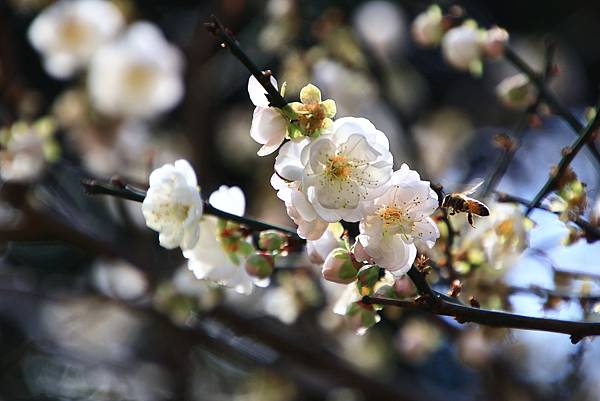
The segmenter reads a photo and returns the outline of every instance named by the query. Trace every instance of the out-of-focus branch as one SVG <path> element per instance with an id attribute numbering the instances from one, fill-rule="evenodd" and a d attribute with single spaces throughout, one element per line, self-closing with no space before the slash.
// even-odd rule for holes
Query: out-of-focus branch
<path id="1" fill-rule="evenodd" d="M 600 229 L 592 224 L 588 221 L 578 216 L 575 216 L 570 220 L 579 227 L 585 232 L 586 236 L 589 240 L 600 240 Z M 504 193 L 498 193 L 498 198 L 496 199 L 500 202 L 509 203 L 515 203 L 527 206 L 531 205 L 533 201 L 529 201 L 526 199 Z M 561 213 L 553 211 L 549 208 L 540 204 L 536 204 L 535 208 L 549 212 L 557 215 Z"/>
<path id="2" fill-rule="evenodd" d="M 539 93 L 540 98 L 557 114 L 561 116 L 578 135 L 583 135 L 584 126 L 579 121 L 555 96 L 548 88 L 545 82 L 544 75 L 536 72 L 516 53 L 510 47 L 506 47 L 504 57 L 519 70 L 528 76 L 531 81 L 536 87 Z M 597 163 L 600 163 L 600 152 L 588 137 L 583 143 L 587 146 Z"/>
<path id="3" fill-rule="evenodd" d="M 539 205 L 546 195 L 554 189 L 574 158 L 595 132 L 600 124 L 600 113 L 598 111 L 595 116 L 581 132 L 579 136 L 573 144 L 565 149 L 563 149 L 563 155 L 555 171 L 550 176 L 543 187 L 536 195 L 527 208 L 526 215 L 528 215 L 535 207 Z M 596 110 L 600 111 L 600 101 L 596 106 Z"/>
<path id="4" fill-rule="evenodd" d="M 246 68 L 258 81 L 264 88 L 267 92 L 267 97 L 271 106 L 282 108 L 286 107 L 287 103 L 270 81 L 270 75 L 264 74 L 248 56 L 234 37 L 230 29 L 224 26 L 216 16 L 212 15 L 210 22 L 206 22 L 204 25 L 207 30 L 221 41 L 221 46 L 228 49 Z"/>
<path id="5" fill-rule="evenodd" d="M 508 169 L 513 160 L 516 153 L 520 147 L 525 134 L 529 125 L 529 119 L 537 110 L 542 101 L 541 91 L 538 91 L 536 98 L 533 104 L 528 107 L 519 120 L 514 130 L 514 137 L 505 148 L 488 180 L 486 180 L 485 186 L 482 192 L 482 197 L 486 197 L 490 193 L 495 190 L 500 181 Z M 554 42 L 547 44 L 545 54 L 545 67 L 541 78 L 543 83 L 547 84 L 552 76 L 553 63 L 556 46 Z"/>
<path id="6" fill-rule="evenodd" d="M 143 202 L 146 195 L 146 191 L 121 183 L 120 181 L 106 182 L 100 182 L 93 179 L 82 180 L 82 185 L 87 194 L 92 195 L 108 195 L 137 202 Z M 216 216 L 225 220 L 236 222 L 256 231 L 275 230 L 286 234 L 296 241 L 303 242 L 306 241 L 299 237 L 298 234 L 286 228 L 262 222 L 251 218 L 240 216 L 223 211 L 216 208 L 206 201 L 204 201 L 204 213 L 210 215 Z"/>
<path id="7" fill-rule="evenodd" d="M 421 298 L 414 301 L 401 300 L 389 298 L 367 296 L 362 299 L 363 303 L 368 304 L 387 305 L 422 310 L 435 314 L 454 317 L 458 322 L 463 323 L 471 322 L 487 326 L 540 331 L 569 334 L 573 345 L 585 337 L 600 335 L 600 323 L 578 322 L 554 319 L 532 317 L 505 312 L 481 309 L 455 303 L 441 297 L 436 297 L 433 301 Z"/>

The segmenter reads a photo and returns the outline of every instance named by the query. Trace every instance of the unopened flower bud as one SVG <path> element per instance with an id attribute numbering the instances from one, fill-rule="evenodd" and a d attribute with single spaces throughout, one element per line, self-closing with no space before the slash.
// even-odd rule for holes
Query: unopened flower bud
<path id="1" fill-rule="evenodd" d="M 373 262 L 371 257 L 366 251 L 364 247 L 361 242 L 357 240 L 354 245 L 352 251 L 355 260 L 361 262 L 365 262 L 369 263 Z"/>
<path id="2" fill-rule="evenodd" d="M 442 21 L 442 13 L 440 8 L 434 5 L 416 17 L 412 24 L 411 31 L 413 38 L 417 44 L 426 47 L 430 47 L 437 46 L 441 41 L 444 31 Z"/>
<path id="3" fill-rule="evenodd" d="M 466 71 L 473 70 L 475 65 L 480 62 L 482 39 L 482 33 L 474 24 L 466 23 L 450 30 L 444 35 L 442 42 L 442 52 L 445 59 L 448 63 L 457 69 Z"/>
<path id="4" fill-rule="evenodd" d="M 255 277 L 260 278 L 265 278 L 269 277 L 272 273 L 274 268 L 274 264 L 273 257 L 270 255 L 262 253 L 254 253 L 247 258 L 245 265 L 245 269 L 248 274 Z"/>
<path id="5" fill-rule="evenodd" d="M 260 249 L 267 251 L 275 251 L 280 249 L 285 244 L 287 239 L 286 236 L 277 231 L 273 230 L 261 231 L 259 235 L 259 240 L 258 244 Z"/>
<path id="6" fill-rule="evenodd" d="M 505 106 L 516 109 L 524 109 L 535 103 L 536 92 L 534 87 L 528 77 L 523 74 L 516 74 L 501 81 L 496 88 L 496 94 Z"/>
<path id="7" fill-rule="evenodd" d="M 504 54 L 505 48 L 509 38 L 509 34 L 505 29 L 498 27 L 493 27 L 487 31 L 485 39 L 483 43 L 483 50 L 486 55 L 492 59 L 496 59 L 500 57 Z"/>
<path id="8" fill-rule="evenodd" d="M 323 276 L 326 280 L 343 284 L 347 284 L 352 282 L 356 279 L 358 271 L 355 260 L 354 261 L 350 252 L 342 248 L 337 248 L 328 255 L 324 263 L 322 272 Z"/>

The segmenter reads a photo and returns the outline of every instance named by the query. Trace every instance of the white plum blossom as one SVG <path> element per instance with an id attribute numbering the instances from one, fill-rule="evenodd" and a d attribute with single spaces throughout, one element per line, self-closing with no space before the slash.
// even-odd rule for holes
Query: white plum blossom
<path id="1" fill-rule="evenodd" d="M 261 285 L 269 282 L 264 280 L 258 280 L 249 275 L 244 268 L 245 257 L 232 258 L 222 244 L 219 232 L 219 219 L 213 216 L 204 216 L 200 223 L 200 238 L 194 248 L 183 252 L 184 257 L 188 259 L 188 267 L 194 274 L 196 278 L 211 281 L 224 286 L 232 288 L 238 293 L 247 295 L 251 293 L 254 285 Z M 242 217 L 245 211 L 245 199 L 240 189 L 236 187 L 228 188 L 223 186 L 210 196 L 212 206 Z"/>
<path id="2" fill-rule="evenodd" d="M 363 118 L 344 117 L 335 121 L 332 126 L 316 139 L 310 141 L 306 139 L 299 142 L 288 142 L 282 148 L 275 165 L 276 172 L 282 178 L 294 183 L 296 191 L 292 191 L 291 204 L 305 220 L 315 220 L 314 213 L 318 219 L 328 222 L 336 222 L 342 219 L 353 222 L 360 220 L 364 213 L 365 204 L 378 196 L 384 188 L 392 173 L 393 158 L 389 150 L 388 138 L 368 120 Z"/>
<path id="3" fill-rule="evenodd" d="M 417 252 L 415 242 L 419 241 L 431 247 L 439 236 L 439 231 L 435 222 L 429 217 L 438 207 L 438 200 L 437 195 L 431 188 L 429 182 L 421 180 L 419 174 L 404 164 L 393 175 L 386 190 L 367 210 L 367 217 L 362 220 L 359 227 L 361 233 L 357 238 L 364 250 L 373 260 L 378 265 L 390 271 L 397 277 L 407 273 L 415 259 Z"/>
<path id="4" fill-rule="evenodd" d="M 203 211 L 203 204 L 194 171 L 188 162 L 184 160 L 178 160 L 172 164 L 166 164 L 152 172 L 149 179 L 150 186 L 142 205 L 142 210 L 147 226 L 159 233 L 160 245 L 168 249 L 173 249 L 179 246 L 183 250 L 192 249 L 196 244 L 200 234 L 200 221 Z"/>
<path id="5" fill-rule="evenodd" d="M 460 26 L 450 29 L 444 36 L 442 40 L 442 52 L 445 59 L 448 63 L 457 69 L 467 71 L 476 69 L 480 61 L 482 53 L 482 44 L 485 34 L 477 28 L 475 24 L 469 21 Z"/>
<path id="6" fill-rule="evenodd" d="M 248 84 L 248 92 L 251 100 L 256 107 L 254 111 L 250 134 L 253 139 L 262 146 L 257 153 L 260 156 L 265 156 L 274 152 L 280 147 L 286 137 L 287 127 L 287 122 L 278 108 L 269 107 L 269 102 L 265 95 L 266 91 L 254 76 L 250 76 Z M 277 80 L 271 75 L 270 80 L 271 84 L 277 89 Z"/>
<path id="7" fill-rule="evenodd" d="M 158 28 L 148 22 L 138 22 L 131 25 L 121 37 L 101 47 L 95 54 L 91 62 L 88 80 L 88 87 L 93 105 L 101 112 L 113 116 L 149 118 L 173 108 L 182 97 L 184 88 L 182 81 L 183 58 L 179 50 L 167 42 Z"/>
<path id="8" fill-rule="evenodd" d="M 118 9 L 112 2 L 103 0 L 81 0 L 71 1 L 61 0 L 46 8 L 42 13 L 38 15 L 29 28 L 28 37 L 33 47 L 43 55 L 45 68 L 49 74 L 57 78 L 69 78 L 81 68 L 85 67 L 98 47 L 114 37 L 122 27 L 124 23 L 123 17 Z"/>

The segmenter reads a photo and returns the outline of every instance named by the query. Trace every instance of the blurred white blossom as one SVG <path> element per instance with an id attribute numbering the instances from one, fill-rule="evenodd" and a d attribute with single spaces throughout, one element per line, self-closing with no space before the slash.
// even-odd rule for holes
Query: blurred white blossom
<path id="1" fill-rule="evenodd" d="M 532 105 L 535 101 L 537 92 L 534 86 L 530 80 L 525 74 L 520 73 L 506 78 L 499 83 L 496 88 L 496 94 L 505 106 L 516 109 L 524 109 Z"/>
<path id="2" fill-rule="evenodd" d="M 167 42 L 158 28 L 148 22 L 138 22 L 131 25 L 125 33 L 114 41 L 103 46 L 96 52 L 91 62 L 88 80 L 88 87 L 93 105 L 101 112 L 113 116 L 151 118 L 174 107 L 182 97 L 184 89 L 182 79 L 183 59 L 179 49 Z"/>
<path id="3" fill-rule="evenodd" d="M 134 300 L 144 295 L 148 287 L 148 282 L 142 273 L 133 266 L 128 263 L 121 260 L 112 260 L 100 259 L 93 264 L 92 273 L 94 283 L 99 290 L 103 293 L 114 298 L 124 300 Z"/>
<path id="4" fill-rule="evenodd" d="M 124 22 L 119 10 L 111 1 L 97 0 L 79 0 L 73 1 L 61 0 L 46 8 L 38 15 L 29 28 L 28 35 L 32 46 L 44 56 L 44 65 L 49 74 L 57 78 L 68 78 L 87 64 L 98 47 L 115 36 L 122 27 Z"/>
<path id="5" fill-rule="evenodd" d="M 411 31 L 414 41 L 422 46 L 429 47 L 437 46 L 440 42 L 444 34 L 442 12 L 439 6 L 433 5 L 428 8 L 428 9 L 417 16 L 412 23 Z"/>
<path id="6" fill-rule="evenodd" d="M 384 55 L 389 52 L 404 45 L 406 25 L 404 14 L 397 4 L 387 1 L 378 0 L 366 2 L 357 9 L 354 19 L 354 25 L 359 34 L 366 42 L 370 46 L 379 54 Z"/>
<path id="7" fill-rule="evenodd" d="M 60 150 L 59 146 L 54 137 L 54 122 L 46 117 L 32 124 L 20 122 L 14 124 L 8 128 L 0 130 L 0 144 L 2 148 L 0 152 L 0 179 L 11 182 L 31 182 L 37 179 L 45 170 L 48 161 L 53 161 L 58 157 Z"/>
<path id="8" fill-rule="evenodd" d="M 414 242 L 419 241 L 431 247 L 439 236 L 439 231 L 435 222 L 429 217 L 438 207 L 438 200 L 437 195 L 431 188 L 429 182 L 421 180 L 419 174 L 404 164 L 393 175 L 388 188 L 382 196 L 376 199 L 373 205 L 369 207 L 367 217 L 360 222 L 360 234 L 357 238 L 363 247 L 365 252 L 380 266 L 390 271 L 397 276 L 405 274 L 410 268 L 416 256 L 417 250 Z"/>
<path id="9" fill-rule="evenodd" d="M 184 160 L 178 160 L 173 164 L 167 164 L 153 171 L 149 177 L 150 186 L 142 205 L 142 211 L 148 227 L 159 232 L 160 244 L 169 250 L 179 246 L 184 250 L 193 248 L 197 243 L 199 236 L 199 224 L 203 209 L 203 204 L 194 171 L 188 162 Z"/>

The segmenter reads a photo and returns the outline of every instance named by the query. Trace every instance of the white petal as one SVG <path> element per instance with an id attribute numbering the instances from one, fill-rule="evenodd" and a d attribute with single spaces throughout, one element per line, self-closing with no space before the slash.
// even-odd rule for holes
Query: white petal
<path id="1" fill-rule="evenodd" d="M 265 95 L 267 92 L 255 77 L 251 75 L 248 82 L 248 91 L 250 98 L 252 102 L 255 106 L 265 107 L 269 107 L 269 102 Z M 270 81 L 272 86 L 278 89 L 278 85 L 276 80 L 271 74 Z"/>
<path id="2" fill-rule="evenodd" d="M 214 207 L 220 210 L 239 216 L 243 216 L 245 211 L 245 197 L 243 192 L 238 186 L 230 187 L 223 185 L 219 189 L 211 194 L 209 198 L 209 203 Z"/>

